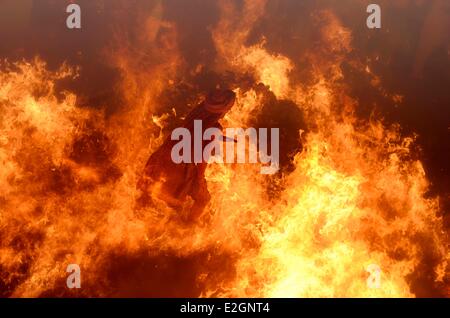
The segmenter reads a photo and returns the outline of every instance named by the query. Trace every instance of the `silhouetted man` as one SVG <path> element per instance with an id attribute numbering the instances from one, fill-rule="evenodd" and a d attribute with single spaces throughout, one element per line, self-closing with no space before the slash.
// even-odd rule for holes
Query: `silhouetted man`
<path id="1" fill-rule="evenodd" d="M 174 146 L 179 141 L 173 140 L 170 135 L 158 150 L 152 154 L 146 165 L 143 175 L 138 184 L 138 188 L 143 192 L 138 202 L 138 206 L 143 207 L 154 205 L 155 200 L 162 200 L 169 206 L 184 216 L 189 220 L 194 220 L 202 213 L 210 198 L 205 178 L 205 171 L 207 166 L 207 162 L 197 163 L 183 163 L 177 164 L 173 162 L 171 155 L 172 150 Z M 222 130 L 219 120 L 231 109 L 235 102 L 235 95 L 232 91 L 226 90 L 216 90 L 208 95 L 206 99 L 194 109 L 191 112 L 184 121 L 182 127 L 188 129 L 194 136 L 194 120 L 202 120 L 202 133 L 209 128 L 217 128 Z M 203 141 L 202 150 L 209 143 L 214 141 Z M 192 150 L 194 147 L 192 139 Z"/>

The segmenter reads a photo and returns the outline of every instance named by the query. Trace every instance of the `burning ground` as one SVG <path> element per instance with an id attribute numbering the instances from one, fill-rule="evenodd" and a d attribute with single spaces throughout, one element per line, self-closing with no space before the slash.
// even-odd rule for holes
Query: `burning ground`
<path id="1" fill-rule="evenodd" d="M 4 22 L 1 47 L 0 91 L 0 295 L 4 297 L 121 297 L 211 297 L 378 297 L 449 296 L 449 248 L 448 243 L 449 155 L 448 132 L 450 75 L 448 17 L 439 8 L 446 6 L 443 1 L 382 1 L 384 21 L 381 31 L 365 29 L 365 1 L 209 1 L 79 1 L 83 9 L 83 30 L 73 32 L 64 28 L 66 2 L 48 0 L 9 5 L 23 18 Z M 143 210 L 134 208 L 140 193 L 136 186 L 148 158 L 208 91 L 218 86 L 232 89 L 237 95 L 236 107 L 222 120 L 223 127 L 280 127 L 281 172 L 273 176 L 261 176 L 259 165 L 208 165 L 206 177 L 211 200 L 202 216 L 194 223 L 186 223 L 181 212 L 172 210 L 161 199 L 156 207 Z M 82 289 L 66 289 L 66 266 L 79 263 L 82 273 Z M 380 289 L 368 288 L 366 267 L 376 263 L 382 269 Z"/>

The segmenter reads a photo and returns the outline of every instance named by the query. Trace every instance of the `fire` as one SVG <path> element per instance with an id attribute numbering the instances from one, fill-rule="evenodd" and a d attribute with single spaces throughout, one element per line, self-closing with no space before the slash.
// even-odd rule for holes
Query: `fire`
<path id="1" fill-rule="evenodd" d="M 71 295 L 64 289 L 67 264 L 80 264 L 84 275 L 80 296 L 120 296 L 115 283 L 128 268 L 116 269 L 114 262 L 119 257 L 143 257 L 152 261 L 170 258 L 187 259 L 201 255 L 203 263 L 194 265 L 196 296 L 253 297 L 415 297 L 413 284 L 428 275 L 437 286 L 444 286 L 448 280 L 448 242 L 437 197 L 426 196 L 429 185 L 422 163 L 414 154 L 415 136 L 403 136 L 399 125 L 388 125 L 374 114 L 369 120 L 357 117 L 358 100 L 353 99 L 343 79 L 342 65 L 344 61 L 375 77 L 367 66 L 352 57 L 352 35 L 331 11 L 316 12 L 314 19 L 320 31 L 320 45 L 300 58 L 311 68 L 308 82 L 295 80 L 296 63 L 287 56 L 271 52 L 265 39 L 255 44 L 246 43 L 251 29 L 263 15 L 266 1 L 246 0 L 241 12 L 227 1 L 220 1 L 221 17 L 211 34 L 218 53 L 214 71 L 251 75 L 257 85 L 232 87 L 237 95 L 236 107 L 222 120 L 223 127 L 248 127 L 266 112 L 277 113 L 278 102 L 288 101 L 303 115 L 306 126 L 291 132 L 302 149 L 292 155 L 292 167 L 274 176 L 261 175 L 257 164 L 210 164 L 205 174 L 211 199 L 206 211 L 195 224 L 183 223 L 161 197 L 156 183 L 153 192 L 158 205 L 143 211 L 135 209 L 139 191 L 136 186 L 148 156 L 160 146 L 175 120 L 181 116 L 173 103 L 162 109 L 158 99 L 168 85 L 173 87 L 185 66 L 177 44 L 178 31 L 172 23 L 162 20 L 162 5 L 157 5 L 146 20 L 147 30 L 137 41 L 160 62 L 140 67 L 145 55 L 135 61 L 127 43 L 112 53 L 111 60 L 122 72 L 122 88 L 126 106 L 116 114 L 108 117 L 102 109 L 78 107 L 76 92 L 58 91 L 58 81 L 79 77 L 78 68 L 65 65 L 53 72 L 41 58 L 13 63 L 4 60 L 0 66 L 0 280 L 0 296 L 26 297 Z M 376 264 L 381 272 L 379 289 L 367 287 L 367 267 Z M 166 54 L 158 53 L 156 29 L 163 30 L 164 38 L 160 42 Z M 201 98 L 194 93 L 190 101 L 195 104 Z M 163 288 L 161 284 L 147 288 Z"/>

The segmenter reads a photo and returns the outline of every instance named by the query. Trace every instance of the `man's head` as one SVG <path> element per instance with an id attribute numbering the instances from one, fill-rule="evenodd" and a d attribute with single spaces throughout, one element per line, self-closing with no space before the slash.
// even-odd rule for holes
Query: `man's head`
<path id="1" fill-rule="evenodd" d="M 236 96 L 234 92 L 230 90 L 215 90 L 208 95 L 204 103 L 204 107 L 209 113 L 219 114 L 223 116 L 232 108 L 236 100 Z"/>

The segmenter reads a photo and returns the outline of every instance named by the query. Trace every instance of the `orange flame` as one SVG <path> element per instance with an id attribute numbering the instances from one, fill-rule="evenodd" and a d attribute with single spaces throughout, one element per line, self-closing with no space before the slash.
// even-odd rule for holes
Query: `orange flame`
<path id="1" fill-rule="evenodd" d="M 331 12 L 318 12 L 314 18 L 320 29 L 320 49 L 315 48 L 303 57 L 313 69 L 309 83 L 293 81 L 291 75 L 296 65 L 288 57 L 270 52 L 264 40 L 254 45 L 246 44 L 251 28 L 264 13 L 265 1 L 246 0 L 241 14 L 227 1 L 221 1 L 221 19 L 212 32 L 218 55 L 216 66 L 218 72 L 229 70 L 240 74 L 249 73 L 260 83 L 264 84 L 277 99 L 292 101 L 304 115 L 307 126 L 305 131 L 296 131 L 298 143 L 303 145 L 303 151 L 296 153 L 292 171 L 283 171 L 281 176 L 263 176 L 256 165 L 209 165 L 206 174 L 211 201 L 201 221 L 187 226 L 172 216 L 177 215 L 160 199 L 158 206 L 142 213 L 135 212 L 136 184 L 148 156 L 161 144 L 172 119 L 179 117 L 172 105 L 162 111 L 157 98 L 185 66 L 176 44 L 177 31 L 174 25 L 161 19 L 162 6 L 156 6 L 147 21 L 148 30 L 139 42 L 159 61 L 141 66 L 146 57 L 135 60 L 126 42 L 113 56 L 112 60 L 123 72 L 123 90 L 126 100 L 123 112 L 107 117 L 102 110 L 79 108 L 75 92 L 59 92 L 56 87 L 58 80 L 77 77 L 77 70 L 66 65 L 52 73 L 40 59 L 15 63 L 2 62 L 0 71 L 0 278 L 6 296 L 35 297 L 45 295 L 64 295 L 65 267 L 72 263 L 81 264 L 85 286 L 82 295 L 111 296 L 111 282 L 102 270 L 116 250 L 131 255 L 143 253 L 152 257 L 171 255 L 181 258 L 207 253 L 209 265 L 199 266 L 195 281 L 204 288 L 197 293 L 202 296 L 253 297 L 413 297 L 412 283 L 427 257 L 434 259 L 427 268 L 437 285 L 448 280 L 448 243 L 436 198 L 427 197 L 428 182 L 421 163 L 411 155 L 415 137 L 403 137 L 398 126 L 386 126 L 380 118 L 361 120 L 354 114 L 358 105 L 343 82 L 342 61 L 348 61 L 366 71 L 366 67 L 349 57 L 352 50 L 351 34 Z M 237 105 L 223 120 L 223 127 L 248 127 L 262 110 L 264 95 L 257 89 L 236 87 Z M 366 268 L 372 264 L 378 265 L 381 271 L 379 288 L 369 288 Z M 156 28 L 164 28 L 163 55 L 155 45 Z M 215 263 L 210 259 L 218 255 L 227 255 L 232 265 Z"/>

